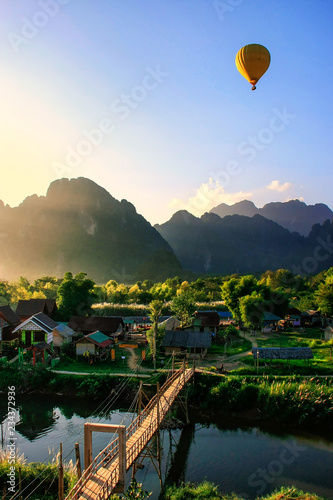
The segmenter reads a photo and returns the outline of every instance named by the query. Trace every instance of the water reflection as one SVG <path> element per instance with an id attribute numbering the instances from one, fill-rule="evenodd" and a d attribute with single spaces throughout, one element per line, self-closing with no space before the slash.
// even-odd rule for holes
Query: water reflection
<path id="1" fill-rule="evenodd" d="M 321 436 L 294 429 L 292 434 L 284 428 L 275 425 L 251 426 L 233 418 L 230 422 L 225 418 L 208 418 L 193 412 L 191 416 L 191 423 L 181 430 L 161 431 L 161 449 L 157 449 L 157 440 L 151 446 L 152 454 L 160 457 L 162 481 L 164 485 L 188 481 L 199 482 L 205 479 L 218 485 L 222 493 L 230 494 L 234 491 L 245 498 L 255 498 L 259 495 L 265 495 L 279 486 L 294 484 L 305 490 L 315 492 L 333 500 L 333 478 L 331 472 L 333 465 L 333 435 L 326 432 Z M 58 450 L 60 441 L 64 444 L 64 455 L 67 461 L 74 458 L 74 443 L 79 441 L 83 460 L 83 424 L 87 420 L 129 425 L 132 416 L 118 410 L 114 410 L 106 415 L 96 415 L 95 411 L 99 404 L 94 401 L 74 401 L 62 398 L 48 398 L 38 395 L 32 395 L 27 398 L 18 398 L 17 446 L 25 455 L 29 461 L 49 461 Z M 152 462 L 148 457 L 143 460 L 144 468 L 137 471 L 136 477 L 146 490 L 154 492 L 150 500 L 157 500 L 161 489 L 159 477 Z M 110 437 L 102 433 L 93 433 L 93 454 L 96 455 L 106 444 Z M 0 402 L 0 415 L 3 423 L 7 410 L 7 402 L 3 398 Z M 131 470 L 127 476 L 127 485 L 131 478 Z M 50 447 L 54 451 L 49 454 Z"/>

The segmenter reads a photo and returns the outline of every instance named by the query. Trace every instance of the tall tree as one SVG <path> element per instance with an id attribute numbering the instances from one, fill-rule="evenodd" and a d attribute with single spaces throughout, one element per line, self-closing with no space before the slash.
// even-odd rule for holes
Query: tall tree
<path id="1" fill-rule="evenodd" d="M 93 303 L 96 297 L 94 290 L 95 283 L 91 279 L 86 278 L 87 274 L 83 272 L 77 274 L 73 277 L 71 272 L 65 273 L 64 278 L 58 289 L 57 296 L 57 302 L 60 319 L 67 320 L 73 315 L 86 315 L 90 312 L 92 303 Z"/>
<path id="2" fill-rule="evenodd" d="M 158 324 L 159 316 L 161 315 L 163 304 L 164 303 L 158 300 L 153 300 L 149 305 L 148 310 L 149 308 L 150 318 L 151 319 L 153 326 L 153 355 L 154 369 L 156 369 L 156 360 L 157 338 Z"/>
<path id="3" fill-rule="evenodd" d="M 180 320 L 183 327 L 188 323 L 190 317 L 196 309 L 196 304 L 191 293 L 185 291 L 177 295 L 171 302 L 170 307 L 172 311 L 176 313 Z"/>
<path id="4" fill-rule="evenodd" d="M 333 316 L 333 276 L 328 275 L 324 283 L 319 284 L 317 291 L 315 292 L 315 296 L 319 309 L 321 313 L 327 316 Z"/>
<path id="5" fill-rule="evenodd" d="M 241 315 L 241 319 L 244 325 L 249 328 L 256 329 L 260 328 L 262 324 L 264 315 L 264 300 L 260 294 L 254 292 L 253 294 L 244 296 L 240 298 L 239 303 L 239 307 Z"/>

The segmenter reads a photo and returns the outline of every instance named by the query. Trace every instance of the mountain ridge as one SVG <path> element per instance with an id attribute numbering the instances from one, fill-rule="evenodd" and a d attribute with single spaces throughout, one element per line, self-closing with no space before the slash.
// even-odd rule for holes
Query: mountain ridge
<path id="1" fill-rule="evenodd" d="M 20 275 L 35 277 L 43 274 L 61 276 L 69 269 L 73 272 L 86 271 L 95 281 L 103 282 L 113 279 L 124 282 L 142 278 L 158 279 L 173 273 L 178 274 L 181 268 L 170 246 L 150 224 L 144 217 L 137 213 L 133 204 L 124 200 L 118 201 L 104 189 L 89 179 L 81 177 L 76 179 L 59 179 L 50 184 L 45 196 L 32 195 L 26 198 L 18 207 L 0 206 L 0 224 L 3 253 L 0 265 L 0 277 L 8 279 L 16 279 Z M 147 275 L 143 277 L 142 268 Z"/>
<path id="2" fill-rule="evenodd" d="M 324 223 L 326 219 L 333 219 L 333 211 L 326 205 L 322 203 L 317 203 L 314 205 L 308 205 L 301 201 L 297 199 L 284 202 L 271 202 L 266 204 L 261 208 L 257 208 L 254 203 L 248 200 L 244 200 L 236 203 L 230 206 L 222 203 L 210 210 L 211 213 L 215 213 L 222 218 L 228 215 L 244 215 L 250 217 L 258 214 L 281 225 L 292 232 L 295 231 L 304 236 L 308 236 L 314 224 L 319 223 Z"/>

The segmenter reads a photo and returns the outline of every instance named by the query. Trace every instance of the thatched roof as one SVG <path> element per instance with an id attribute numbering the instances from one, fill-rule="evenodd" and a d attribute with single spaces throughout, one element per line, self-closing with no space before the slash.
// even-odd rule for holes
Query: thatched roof
<path id="1" fill-rule="evenodd" d="M 191 348 L 199 348 L 206 349 L 210 347 L 212 338 L 211 334 L 209 333 L 185 331 L 166 331 L 164 337 L 162 344 L 162 347 L 168 347 Z"/>
<path id="2" fill-rule="evenodd" d="M 255 358 L 264 359 L 313 359 L 313 354 L 311 348 L 307 347 L 271 348 L 260 348 L 254 347 L 256 348 L 252 348 L 252 353 Z"/>
<path id="3" fill-rule="evenodd" d="M 96 316 L 87 317 L 79 316 L 72 316 L 68 323 L 69 328 L 70 328 L 76 332 L 82 332 L 83 334 L 87 334 L 99 331 L 107 335 L 114 334 L 119 330 L 123 330 L 124 326 L 123 318 L 120 317 L 110 316 L 102 316 L 104 317 Z"/>

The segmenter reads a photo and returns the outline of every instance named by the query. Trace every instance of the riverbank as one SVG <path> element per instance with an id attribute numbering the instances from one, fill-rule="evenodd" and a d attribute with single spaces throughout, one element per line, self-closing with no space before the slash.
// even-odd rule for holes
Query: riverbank
<path id="1" fill-rule="evenodd" d="M 262 377 L 250 376 L 245 377 L 237 376 L 220 377 L 212 375 L 202 374 L 196 377 L 196 382 L 191 386 L 190 395 L 190 402 L 196 407 L 208 412 L 218 412 L 226 414 L 239 414 L 252 419 L 283 423 L 289 423 L 306 427 L 310 426 L 319 428 L 324 427 L 333 430 L 333 382 L 331 378 L 320 378 L 313 377 L 309 379 L 298 376 L 287 377 L 269 376 Z"/>
<path id="2" fill-rule="evenodd" d="M 305 378 L 301 376 L 237 376 L 231 375 L 225 376 L 203 373 L 196 373 L 195 382 L 188 386 L 190 404 L 208 412 L 221 412 L 227 414 L 239 414 L 260 420 L 269 420 L 273 422 L 290 423 L 305 426 L 312 426 L 333 429 L 333 380 L 329 377 L 319 377 Z M 15 386 L 16 394 L 29 394 L 33 392 L 60 396 L 64 395 L 79 398 L 85 398 L 102 399 L 116 394 L 121 391 L 121 398 L 124 402 L 132 401 L 137 392 L 140 381 L 138 377 L 124 378 L 119 375 L 114 376 L 90 374 L 86 376 L 75 374 L 56 373 L 46 369 L 42 366 L 21 365 L 14 367 L 9 365 L 0 367 L 0 386 L 4 395 L 8 386 Z M 151 385 L 146 391 L 150 397 L 155 393 L 157 381 L 162 385 L 166 378 L 166 373 L 161 372 L 152 374 L 150 381 Z"/>

